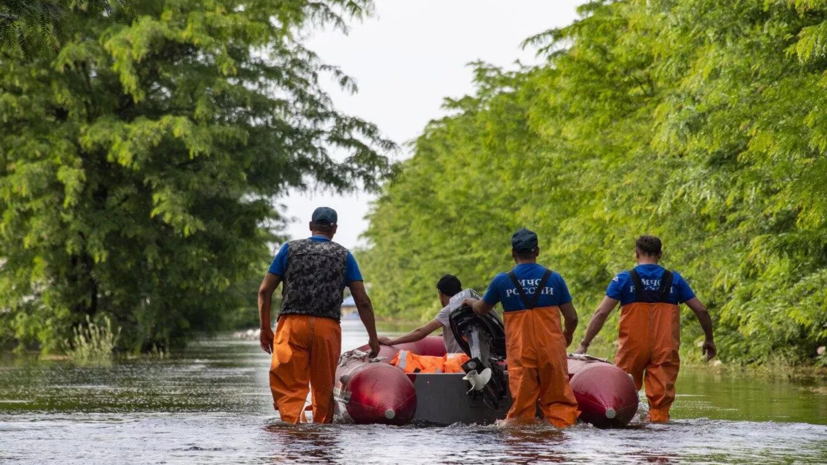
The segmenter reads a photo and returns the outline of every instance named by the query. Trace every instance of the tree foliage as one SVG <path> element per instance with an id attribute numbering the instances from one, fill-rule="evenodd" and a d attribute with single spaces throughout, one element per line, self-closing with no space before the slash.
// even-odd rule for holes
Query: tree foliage
<path id="1" fill-rule="evenodd" d="M 300 40 L 302 28 L 328 24 L 343 28 L 346 20 L 370 12 L 370 0 L 152 0 L 132 3 L 129 8 L 82 9 L 57 32 L 58 45 L 28 58 L 9 50 L 0 61 L 0 200 L 0 258 L 0 343 L 54 349 L 84 318 L 110 316 L 114 325 L 124 327 L 122 343 L 131 348 L 167 347 L 183 341 L 192 330 L 210 330 L 220 324 L 223 314 L 244 303 L 244 296 L 231 287 L 261 273 L 270 251 L 267 245 L 283 222 L 273 203 L 288 190 L 318 186 L 340 191 L 362 186 L 373 189 L 389 168 L 383 153 L 394 148 L 371 124 L 336 111 L 318 80 L 328 75 L 352 91 L 355 85 L 340 70 L 322 63 Z M 333 150 L 347 155 L 342 163 L 330 156 Z"/>
<path id="2" fill-rule="evenodd" d="M 74 27 L 74 11 L 81 11 L 94 14 L 102 12 L 111 13 L 112 4 L 125 5 L 127 0 L 4 0 L 0 5 L 0 48 L 13 53 L 29 56 L 39 53 L 45 49 L 59 47 L 58 35 L 61 30 Z"/>
<path id="3" fill-rule="evenodd" d="M 510 268 L 509 234 L 523 225 L 536 230 L 541 237 L 541 261 L 564 274 L 581 314 L 590 315 L 614 273 L 633 265 L 633 240 L 642 233 L 658 234 L 665 240 L 665 266 L 679 270 L 713 311 L 723 359 L 760 363 L 775 354 L 803 362 L 827 341 L 827 126 L 822 113 L 827 97 L 827 1 L 718 2 L 703 0 L 593 1 L 580 8 L 581 19 L 567 27 L 540 34 L 528 40 L 549 58 L 544 65 L 508 73 L 477 63 L 475 95 L 445 102 L 450 116 L 431 123 L 416 143 L 414 155 L 386 187 L 370 214 L 369 248 L 363 258 L 378 310 L 388 316 L 428 318 L 434 311 L 433 285 L 442 273 L 454 272 L 466 283 L 482 290 L 495 273 Z M 685 313 L 685 342 L 700 334 L 694 317 Z"/>

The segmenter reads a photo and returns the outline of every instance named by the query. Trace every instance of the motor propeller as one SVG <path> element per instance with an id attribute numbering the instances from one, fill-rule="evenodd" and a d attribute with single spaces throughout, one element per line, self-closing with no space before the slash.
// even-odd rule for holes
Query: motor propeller
<path id="1" fill-rule="evenodd" d="M 492 377 L 492 371 L 490 368 L 486 368 L 479 372 L 478 374 L 477 370 L 472 370 L 466 373 L 465 377 L 462 379 L 468 381 L 472 388 L 466 393 L 470 393 L 473 391 L 479 391 L 483 390 Z"/>
<path id="2" fill-rule="evenodd" d="M 507 393 L 506 379 L 501 363 L 505 358 L 505 335 L 503 325 L 496 313 L 492 312 L 485 315 L 476 315 L 468 305 L 463 306 L 462 302 L 467 298 L 481 298 L 473 289 L 467 289 L 454 296 L 448 304 L 454 307 L 450 314 L 451 329 L 458 343 L 463 350 L 471 359 L 461 366 L 466 373 L 464 379 L 468 381 L 472 388 L 467 393 L 472 396 L 481 396 L 483 401 L 488 407 L 497 410 L 501 401 Z"/>

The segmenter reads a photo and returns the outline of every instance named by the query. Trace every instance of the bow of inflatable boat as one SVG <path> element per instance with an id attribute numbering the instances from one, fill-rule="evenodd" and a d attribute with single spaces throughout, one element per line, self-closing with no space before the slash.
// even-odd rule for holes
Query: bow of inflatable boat
<path id="1" fill-rule="evenodd" d="M 401 370 L 386 363 L 368 360 L 366 354 L 357 350 L 343 355 L 337 372 L 337 381 L 334 393 L 338 413 L 358 424 L 376 424 L 405 425 L 413 419 L 417 408 L 417 396 L 413 383 Z"/>
<path id="2" fill-rule="evenodd" d="M 591 357 L 570 356 L 568 360 L 570 383 L 581 412 L 580 419 L 599 428 L 616 428 L 625 427 L 634 417 L 638 408 L 638 397 L 637 390 L 630 376 L 621 369 L 605 361 Z"/>

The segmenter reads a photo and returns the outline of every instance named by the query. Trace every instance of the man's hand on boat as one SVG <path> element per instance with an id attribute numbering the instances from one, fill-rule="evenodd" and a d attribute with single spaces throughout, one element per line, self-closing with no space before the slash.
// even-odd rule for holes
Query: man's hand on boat
<path id="1" fill-rule="evenodd" d="M 269 354 L 271 354 L 274 340 L 274 334 L 272 330 L 269 326 L 261 327 L 260 338 L 260 344 L 263 350 Z"/>
<path id="2" fill-rule="evenodd" d="M 462 301 L 462 306 L 469 306 L 477 314 L 482 315 L 486 314 L 492 310 L 493 306 L 486 303 L 484 300 L 472 298 L 467 298 Z"/>
<path id="3" fill-rule="evenodd" d="M 374 338 L 370 339 L 368 344 L 370 348 L 370 352 L 369 357 L 372 358 L 377 357 L 380 351 L 380 338 Z"/>
<path id="4" fill-rule="evenodd" d="M 587 354 L 588 349 L 588 345 L 584 345 L 582 343 L 574 353 L 576 354 L 580 354 L 584 355 Z"/>

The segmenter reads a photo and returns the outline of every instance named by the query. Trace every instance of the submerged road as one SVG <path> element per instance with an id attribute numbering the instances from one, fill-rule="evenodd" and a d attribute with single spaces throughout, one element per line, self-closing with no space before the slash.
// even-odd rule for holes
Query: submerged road
<path id="1" fill-rule="evenodd" d="M 189 463 L 486 463 L 827 463 L 827 382 L 814 380 L 796 383 L 712 374 L 702 369 L 683 369 L 678 386 L 678 398 L 673 411 L 674 421 L 666 425 L 638 425 L 625 430 L 604 431 L 583 424 L 562 432 L 543 426 L 512 428 L 499 426 L 401 427 L 344 425 L 291 427 L 279 423 L 272 409 L 267 382 L 268 359 L 255 342 L 223 337 L 194 343 L 183 353 L 170 359 L 130 361 L 107 368 L 77 368 L 63 362 L 25 362 L 7 359 L 0 364 L 0 463 Z M 359 322 L 343 322 L 345 350 L 367 341 Z"/>

